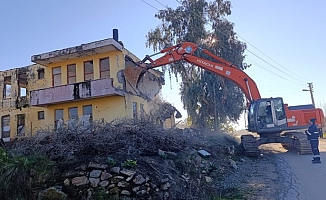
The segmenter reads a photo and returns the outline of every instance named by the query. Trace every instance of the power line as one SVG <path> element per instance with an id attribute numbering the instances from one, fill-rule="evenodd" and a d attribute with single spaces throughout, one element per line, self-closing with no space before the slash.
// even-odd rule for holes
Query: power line
<path id="1" fill-rule="evenodd" d="M 281 76 L 277 74 L 265 67 L 264 67 L 261 65 L 250 59 L 246 58 L 246 60 L 251 61 L 249 62 L 253 63 L 257 66 L 275 75 L 279 77 L 292 83 L 294 83 L 288 79 Z"/>
<path id="2" fill-rule="evenodd" d="M 300 82 L 301 84 L 302 82 L 303 81 L 291 75 L 276 67 L 267 61 L 260 57 L 259 56 L 248 49 L 247 50 L 247 51 L 258 58 L 274 68 L 279 71 Z M 241 36 L 238 34 L 237 34 L 240 38 L 246 42 L 251 46 L 253 47 L 268 58 L 270 59 L 279 65 L 281 64 L 279 64 L 261 51 L 246 40 Z M 189 10 L 205 23 L 209 24 L 209 25 L 213 26 L 211 23 L 203 21 L 200 16 L 196 13 L 191 10 Z M 283 79 L 287 80 L 291 82 L 291 81 L 285 78 L 278 75 L 271 71 L 266 68 L 262 67 L 266 70 L 272 73 L 277 76 L 281 77 Z M 145 3 L 155 9 L 159 11 L 159 9 L 153 6 L 149 3 L 143 0 L 141 0 Z M 161 5 L 166 8 L 169 8 L 160 2 L 161 1 L 156 0 L 155 1 Z M 223 35 L 227 37 L 229 36 L 227 35 L 221 31 L 217 29 L 215 29 Z M 178 0 L 175 1 L 182 5 L 182 3 Z M 285 68 L 288 71 L 293 74 L 295 73 L 289 71 L 289 70 Z M 226 50 L 230 51 L 227 47 Z M 199 35 L 196 31 L 195 32 Z M 235 52 L 230 52 L 233 53 Z M 282 67 L 284 68 L 283 65 Z"/>
<path id="3" fill-rule="evenodd" d="M 258 56 L 254 53 L 251 51 L 247 49 L 247 51 L 254 55 L 258 58 L 264 62 L 268 64 L 274 68 L 282 72 L 296 80 L 300 82 L 301 84 L 302 82 L 302 80 L 301 80 L 297 78 L 296 78 L 290 74 L 284 72 L 278 68 L 273 65 L 270 64 L 270 63 Z"/>
<path id="4" fill-rule="evenodd" d="M 280 87 L 287 88 L 292 88 L 303 87 L 307 84 L 300 84 L 290 85 L 286 84 L 284 85 L 279 85 Z M 272 85 L 268 85 L 270 86 L 265 86 L 266 89 L 270 88 L 274 88 L 274 86 Z"/>
<path id="5" fill-rule="evenodd" d="M 156 0 L 154 0 L 163 6 L 165 7 L 167 7 L 160 2 L 161 1 Z"/>
<path id="6" fill-rule="evenodd" d="M 287 91 L 300 90 L 300 91 L 302 90 L 297 87 L 295 88 L 283 88 L 279 86 L 277 86 L 281 88 L 273 88 L 275 89 L 271 88 L 268 89 L 264 88 L 259 88 L 262 90 L 274 92 L 272 91 L 282 91 L 286 92 Z"/>
<path id="7" fill-rule="evenodd" d="M 236 33 L 239 37 L 240 38 L 255 49 L 268 58 L 281 67 L 291 73 L 292 73 L 300 78 L 304 79 L 305 80 L 307 79 L 303 78 L 300 76 L 289 70 L 282 65 L 280 64 L 270 57 L 257 48 L 252 44 L 248 41 L 246 40 L 241 36 L 237 33 Z"/>
<path id="8" fill-rule="evenodd" d="M 247 51 L 253 54 L 253 55 L 267 63 L 267 64 L 280 71 L 295 79 L 300 81 L 301 82 L 303 81 L 301 80 L 296 78 L 290 74 L 287 73 L 281 70 L 268 62 L 257 55 L 255 54 L 251 51 L 247 49 Z M 257 50 L 268 58 L 270 59 L 279 65 L 284 68 L 288 71 L 293 74 L 295 74 L 276 62 L 260 50 L 250 43 L 237 33 L 236 33 L 239 37 L 251 46 Z M 225 36 L 228 37 L 226 34 L 221 31 L 217 29 L 216 30 Z M 181 6 L 182 4 L 179 0 L 176 0 Z M 197 14 L 190 10 L 192 13 L 198 16 Z M 207 22 L 209 25 L 214 26 L 211 23 Z M 157 1 L 159 0 L 154 0 Z"/>
<path id="9" fill-rule="evenodd" d="M 151 7 L 159 11 L 161 11 L 159 9 L 154 6 L 143 0 L 140 0 L 145 3 Z"/>

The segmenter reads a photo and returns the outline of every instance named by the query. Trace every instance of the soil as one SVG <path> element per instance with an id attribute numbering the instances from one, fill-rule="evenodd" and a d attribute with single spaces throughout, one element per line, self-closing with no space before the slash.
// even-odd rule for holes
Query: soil
<path id="1" fill-rule="evenodd" d="M 233 134 L 213 133 L 206 133 L 193 129 L 182 130 L 178 129 L 165 130 L 150 123 L 143 123 L 133 124 L 128 121 L 119 121 L 116 123 L 100 124 L 90 133 L 84 130 L 71 131 L 67 129 L 60 132 L 45 132 L 38 135 L 17 140 L 8 146 L 8 152 L 20 155 L 32 155 L 36 152 L 44 154 L 56 163 L 60 172 L 64 173 L 84 164 L 91 162 L 106 164 L 110 167 L 121 166 L 130 159 L 138 162 L 133 169 L 151 180 L 155 184 L 161 184 L 163 179 L 168 179 L 170 187 L 157 197 L 153 196 L 146 196 L 145 199 L 165 199 L 214 200 L 230 199 L 263 200 L 284 200 L 291 199 L 301 200 L 312 199 L 323 200 L 326 195 L 326 190 L 320 189 L 326 179 L 326 152 L 326 139 L 319 139 L 322 164 L 311 164 L 312 155 L 299 155 L 294 151 L 285 150 L 280 144 L 266 144 L 259 147 L 259 158 L 244 157 L 239 150 L 240 135 L 249 133 L 245 131 L 239 131 Z M 198 150 L 206 150 L 210 156 L 199 155 Z M 164 198 L 160 198 L 167 190 L 169 194 Z M 154 193 L 147 195 L 158 195 Z M 160 154 L 161 150 L 165 154 Z"/>
<path id="2" fill-rule="evenodd" d="M 223 182 L 221 182 L 219 186 L 223 188 L 232 187 L 239 188 L 243 191 L 249 195 L 244 199 L 257 200 L 276 200 L 280 199 L 279 194 L 283 187 L 282 180 L 282 175 L 279 171 L 278 158 L 277 154 L 284 149 L 278 144 L 266 144 L 259 147 L 260 155 L 258 158 L 242 157 L 238 162 L 238 170 L 233 173 L 228 175 Z M 235 137 L 240 141 L 240 135 L 249 133 L 243 130 L 235 133 Z M 241 162 L 242 159 L 245 162 Z"/>
<path id="3" fill-rule="evenodd" d="M 320 155 L 322 162 L 321 164 L 312 164 L 311 160 L 314 155 L 299 155 L 295 150 L 286 150 L 279 144 L 266 144 L 259 147 L 261 155 L 258 159 L 254 159 L 246 158 L 246 162 L 239 165 L 239 171 L 227 177 L 226 180 L 237 180 L 233 182 L 238 183 L 241 188 L 248 188 L 252 195 L 247 199 L 254 200 L 303 200 L 310 199 L 323 200 L 326 196 L 326 190 L 320 189 L 324 184 L 326 177 L 325 169 L 326 165 L 324 161 L 326 160 L 326 139 L 324 138 L 319 139 L 319 145 Z M 248 134 L 244 131 L 239 131 L 236 135 L 244 134 Z"/>

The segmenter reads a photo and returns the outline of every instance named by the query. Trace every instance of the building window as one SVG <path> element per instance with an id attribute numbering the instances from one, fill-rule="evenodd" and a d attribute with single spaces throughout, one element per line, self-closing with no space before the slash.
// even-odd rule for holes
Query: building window
<path id="1" fill-rule="evenodd" d="M 53 86 L 57 86 L 61 85 L 61 67 L 54 67 L 56 68 L 52 68 L 53 80 Z"/>
<path id="2" fill-rule="evenodd" d="M 133 118 L 136 119 L 137 119 L 137 113 L 138 115 L 137 106 L 137 102 L 133 102 Z"/>
<path id="3" fill-rule="evenodd" d="M 87 61 L 85 62 L 84 63 L 84 78 L 85 82 L 87 80 L 92 80 L 94 79 L 93 68 L 93 61 Z"/>
<path id="4" fill-rule="evenodd" d="M 8 115 L 4 116 L 3 115 L 1 119 L 2 129 L 1 138 L 9 138 L 10 136 L 10 116 Z"/>
<path id="5" fill-rule="evenodd" d="M 56 109 L 55 112 L 55 129 L 57 130 L 63 127 L 64 126 L 63 115 L 63 109 Z"/>
<path id="6" fill-rule="evenodd" d="M 19 92 L 20 96 L 21 97 L 26 97 L 27 90 L 26 87 L 20 86 L 20 94 Z"/>
<path id="7" fill-rule="evenodd" d="M 145 115 L 144 104 L 140 104 L 140 111 L 141 119 L 144 119 Z"/>
<path id="8" fill-rule="evenodd" d="M 73 108 L 69 108 L 68 111 L 69 115 L 69 119 L 77 119 L 78 117 L 78 108 L 76 107 L 71 107 Z"/>
<path id="9" fill-rule="evenodd" d="M 55 112 L 55 119 L 56 121 L 62 119 L 63 121 L 63 109 L 56 109 Z"/>
<path id="10" fill-rule="evenodd" d="M 6 98 L 11 98 L 12 85 L 11 84 L 11 76 L 6 76 L 8 77 L 4 77 L 4 85 L 3 92 L 3 96 L 4 100 Z"/>
<path id="11" fill-rule="evenodd" d="M 91 123 L 93 119 L 92 110 L 92 105 L 86 105 L 84 106 L 83 107 L 83 113 L 84 119 L 88 120 L 89 121 L 88 123 Z M 82 123 L 85 125 L 86 125 L 88 124 L 84 122 Z"/>
<path id="12" fill-rule="evenodd" d="M 17 135 L 20 136 L 25 136 L 25 114 L 18 114 L 17 117 Z"/>
<path id="13" fill-rule="evenodd" d="M 70 129 L 76 129 L 78 124 L 78 107 L 71 107 L 73 108 L 68 108 L 68 116 L 69 114 L 68 127 Z"/>
<path id="14" fill-rule="evenodd" d="M 100 59 L 100 78 L 110 78 L 110 71 L 109 58 L 103 58 L 105 59 Z"/>
<path id="15" fill-rule="evenodd" d="M 19 95 L 21 97 L 26 97 L 27 93 L 27 75 L 25 71 L 24 73 L 22 73 L 18 74 L 18 79 Z"/>
<path id="16" fill-rule="evenodd" d="M 68 84 L 71 84 L 76 83 L 76 65 L 74 64 L 70 64 L 72 65 L 68 65 L 67 68 L 67 80 Z"/>
<path id="17" fill-rule="evenodd" d="M 40 120 L 45 119 L 44 112 L 45 111 L 38 111 L 38 120 Z"/>
<path id="18" fill-rule="evenodd" d="M 38 72 L 38 79 L 43 79 L 44 77 L 45 72 L 44 74 L 44 68 L 41 68 L 37 70 Z"/>
<path id="19" fill-rule="evenodd" d="M 92 130 L 92 124 L 93 120 L 92 111 L 92 105 L 87 105 L 83 106 L 83 115 L 79 121 L 80 125 L 82 125 L 84 127 L 85 131 L 90 133 Z"/>
<path id="20" fill-rule="evenodd" d="M 83 115 L 88 115 L 92 116 L 92 105 L 87 105 L 83 106 Z"/>

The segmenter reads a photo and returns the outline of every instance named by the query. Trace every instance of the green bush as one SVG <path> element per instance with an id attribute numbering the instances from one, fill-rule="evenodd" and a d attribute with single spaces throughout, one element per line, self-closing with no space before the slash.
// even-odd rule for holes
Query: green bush
<path id="1" fill-rule="evenodd" d="M 6 163 L 8 159 L 8 157 L 6 151 L 2 148 L 0 148 L 0 167 L 2 163 Z"/>
<path id="2" fill-rule="evenodd" d="M 93 193 L 94 200 L 107 200 L 111 198 L 109 194 L 107 193 L 108 192 L 102 189 L 96 189 Z"/>
<path id="3" fill-rule="evenodd" d="M 0 199 L 32 199 L 32 191 L 33 181 L 38 179 L 46 174 L 51 174 L 51 170 L 54 165 L 54 163 L 47 158 L 43 156 L 35 156 L 37 155 L 25 156 L 17 155 L 9 156 L 4 150 L 0 148 Z"/>
<path id="4" fill-rule="evenodd" d="M 212 200 L 245 200 L 250 199 L 250 197 L 252 194 L 250 190 L 245 190 L 238 188 L 228 188 L 221 191 L 220 195 L 216 196 L 213 197 Z"/>
<path id="5" fill-rule="evenodd" d="M 125 167 L 132 168 L 136 166 L 137 166 L 137 161 L 131 160 L 132 159 L 127 159 L 126 162 L 125 160 L 123 164 L 122 162 L 122 166 Z"/>

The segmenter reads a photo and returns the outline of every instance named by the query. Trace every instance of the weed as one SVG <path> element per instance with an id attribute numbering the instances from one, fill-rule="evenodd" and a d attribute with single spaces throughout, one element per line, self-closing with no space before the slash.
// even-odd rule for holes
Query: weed
<path id="1" fill-rule="evenodd" d="M 209 165 L 209 169 L 207 170 L 211 171 L 218 170 L 219 166 L 218 168 L 218 164 L 217 166 L 216 163 L 210 162 Z"/>
<path id="2" fill-rule="evenodd" d="M 229 199 L 236 200 L 245 200 L 249 199 L 250 193 L 250 191 L 245 191 L 241 189 L 237 188 L 230 188 L 223 190 L 219 196 L 215 196 L 211 199 L 214 200 L 231 200 Z"/>
<path id="3" fill-rule="evenodd" d="M 107 191 L 106 191 L 102 189 L 96 189 L 93 194 L 95 200 L 104 200 L 111 199 L 110 196 Z"/>
<path id="4" fill-rule="evenodd" d="M 159 155 L 161 159 L 162 158 L 164 160 L 168 158 L 168 155 L 166 154 L 161 154 Z"/>
<path id="5" fill-rule="evenodd" d="M 108 157 L 107 159 L 107 163 L 111 165 L 115 165 L 116 163 L 115 159 L 111 157 Z"/>
<path id="6" fill-rule="evenodd" d="M 1 190 L 0 194 L 0 198 L 3 199 L 10 197 L 13 199 L 26 199 L 22 197 L 31 198 L 32 196 L 32 186 L 35 180 L 37 180 L 41 177 L 45 177 L 46 174 L 50 174 L 51 170 L 54 165 L 47 157 L 34 155 L 32 156 L 27 156 L 15 155 L 8 157 L 1 149 L 0 156 L 1 161 L 0 166 L 0 186 Z M 15 191 L 14 193 L 11 191 Z"/>
<path id="7" fill-rule="evenodd" d="M 8 160 L 9 159 L 7 154 L 5 150 L 2 148 L 0 148 L 0 167 L 4 162 L 5 164 Z"/>
<path id="8" fill-rule="evenodd" d="M 132 168 L 136 166 L 137 166 L 137 161 L 131 160 L 132 159 L 128 159 L 122 163 L 122 166 L 125 167 Z"/>

